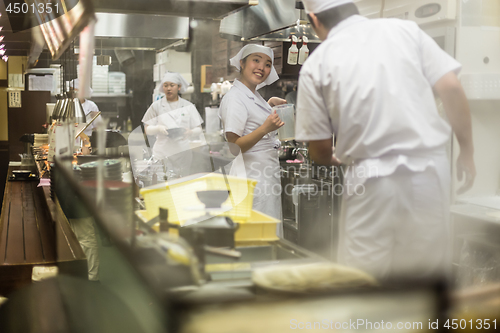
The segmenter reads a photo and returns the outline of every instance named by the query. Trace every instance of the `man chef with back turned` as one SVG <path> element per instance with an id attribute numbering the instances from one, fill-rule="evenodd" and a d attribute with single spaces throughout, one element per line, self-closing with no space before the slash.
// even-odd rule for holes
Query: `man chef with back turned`
<path id="1" fill-rule="evenodd" d="M 339 262 L 362 269 L 379 278 L 404 274 L 419 277 L 446 275 L 450 270 L 449 231 L 450 169 L 446 148 L 453 128 L 460 147 L 457 168 L 459 181 L 465 174 L 465 182 L 458 192 L 467 191 L 473 184 L 476 173 L 474 161 L 471 122 L 467 99 L 457 76 L 462 66 L 446 53 L 413 22 L 396 19 L 368 19 L 361 16 L 351 0 L 303 0 L 310 21 L 322 42 L 306 62 L 300 73 L 298 95 L 296 139 L 309 142 L 310 157 L 319 164 L 330 165 L 346 164 L 350 166 L 344 180 L 343 208 L 341 213 Z M 433 92 L 441 98 L 449 123 L 439 116 Z M 332 154 L 332 133 L 337 137 L 336 154 Z"/>

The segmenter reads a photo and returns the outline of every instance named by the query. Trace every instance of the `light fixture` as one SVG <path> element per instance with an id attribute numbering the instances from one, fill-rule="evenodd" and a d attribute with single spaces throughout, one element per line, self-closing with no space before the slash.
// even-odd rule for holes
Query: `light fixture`
<path id="1" fill-rule="evenodd" d="M 0 31 L 2 31 L 3 27 L 4 26 L 0 26 Z"/>
<path id="2" fill-rule="evenodd" d="M 2 61 L 3 59 L 6 63 L 8 61 L 8 57 L 9 56 L 5 55 L 2 57 Z"/>
<path id="3" fill-rule="evenodd" d="M 2 42 L 4 38 L 4 36 L 0 36 L 0 42 Z"/>
<path id="4" fill-rule="evenodd" d="M 0 47 L 0 49 L 4 49 L 5 48 L 5 44 L 1 44 Z"/>
<path id="5" fill-rule="evenodd" d="M 4 49 L 0 49 L 0 56 L 3 56 L 4 55 L 6 51 Z"/>

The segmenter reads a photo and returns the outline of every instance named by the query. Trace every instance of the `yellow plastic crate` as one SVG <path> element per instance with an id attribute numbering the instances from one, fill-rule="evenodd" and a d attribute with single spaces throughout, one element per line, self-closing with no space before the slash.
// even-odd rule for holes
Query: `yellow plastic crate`
<path id="1" fill-rule="evenodd" d="M 252 210 L 250 218 L 245 221 L 239 220 L 235 220 L 236 223 L 239 223 L 239 227 L 235 234 L 235 242 L 250 242 L 273 241 L 280 239 L 276 234 L 277 225 L 280 221 L 265 214 L 254 210 Z M 146 223 L 152 218 L 145 209 L 135 212 L 139 218 Z M 159 222 L 153 226 L 153 229 L 159 232 Z M 170 229 L 171 234 L 177 235 L 178 231 L 174 229 Z"/>
<path id="2" fill-rule="evenodd" d="M 260 212 L 252 210 L 250 218 L 244 221 L 238 221 L 236 218 L 235 222 L 239 223 L 239 227 L 235 234 L 235 242 L 249 242 L 272 241 L 278 240 L 279 238 L 276 234 L 277 225 L 281 221 L 270 216 Z"/>
<path id="3" fill-rule="evenodd" d="M 140 192 L 144 199 L 148 216 L 153 217 L 158 216 L 160 207 L 167 208 L 169 211 L 168 221 L 172 223 L 180 223 L 205 214 L 203 211 L 190 209 L 191 208 L 204 208 L 204 206 L 198 198 L 196 192 L 210 190 L 230 190 L 230 197 L 223 203 L 222 207 L 228 210 L 217 215 L 229 216 L 234 220 L 244 221 L 250 218 L 252 209 L 253 199 L 253 194 L 257 181 L 249 179 L 230 176 L 214 173 L 207 173 L 205 174 L 198 174 L 170 181 L 151 187 L 141 189 Z"/>
<path id="4" fill-rule="evenodd" d="M 136 216 L 138 217 L 145 223 L 149 222 L 151 219 L 155 217 L 155 216 L 150 217 L 149 213 L 145 210 L 139 210 L 135 211 Z M 151 227 L 154 231 L 159 232 L 160 232 L 160 223 L 158 222 Z M 169 230 L 169 234 L 173 235 L 178 236 L 178 230 L 174 228 L 170 228 Z M 179 225 L 179 222 L 173 222 L 170 224 L 175 224 Z"/>

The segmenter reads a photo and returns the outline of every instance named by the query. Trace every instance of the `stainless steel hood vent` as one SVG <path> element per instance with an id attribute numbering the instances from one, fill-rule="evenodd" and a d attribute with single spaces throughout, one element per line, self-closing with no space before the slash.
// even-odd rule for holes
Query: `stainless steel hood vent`
<path id="1" fill-rule="evenodd" d="M 136 13 L 177 16 L 204 19 L 213 19 L 220 18 L 249 6 L 258 4 L 259 0 L 141 0 L 92 0 L 97 13 L 98 12 L 121 13 Z"/>
<path id="2" fill-rule="evenodd" d="M 298 37 L 307 36 L 310 42 L 319 42 L 320 40 L 306 19 L 306 15 L 303 9 L 296 9 L 297 0 L 260 0 L 257 6 L 248 7 L 237 13 L 225 17 L 221 22 L 220 33 L 223 38 L 233 39 L 250 40 L 289 41 L 292 34 Z"/>
<path id="3" fill-rule="evenodd" d="M 167 15 L 135 14 L 111 13 L 101 13 L 96 13 L 97 22 L 95 28 L 95 37 L 101 40 L 102 49 L 135 50 L 159 50 L 177 41 L 189 38 L 189 18 Z"/>
<path id="4" fill-rule="evenodd" d="M 117 37 L 140 38 L 167 39 L 178 39 L 187 38 L 189 33 L 189 18 L 166 15 L 136 14 L 110 13 L 97 12 L 96 14 L 97 22 L 95 28 L 95 33 L 96 37 Z"/>

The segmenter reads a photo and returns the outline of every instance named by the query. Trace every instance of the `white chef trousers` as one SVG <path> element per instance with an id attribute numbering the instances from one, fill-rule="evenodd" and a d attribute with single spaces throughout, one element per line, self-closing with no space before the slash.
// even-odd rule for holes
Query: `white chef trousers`
<path id="1" fill-rule="evenodd" d="M 72 229 L 80 244 L 87 258 L 88 268 L 88 276 L 89 280 L 94 281 L 99 280 L 99 264 L 98 247 L 96 231 L 94 225 L 94 221 L 92 217 L 83 218 L 69 219 L 70 224 Z"/>
<path id="2" fill-rule="evenodd" d="M 441 277 L 449 277 L 451 269 L 450 228 L 449 217 L 450 175 L 448 159 L 444 157 L 420 172 L 414 172 L 403 165 L 398 167 L 392 175 L 367 179 L 364 183 L 364 193 L 360 195 L 348 195 L 344 194 L 340 225 L 339 250 L 339 262 L 365 271 L 380 279 L 391 277 L 408 276 L 412 278 Z M 362 189 L 358 189 L 357 193 L 362 193 Z"/>

